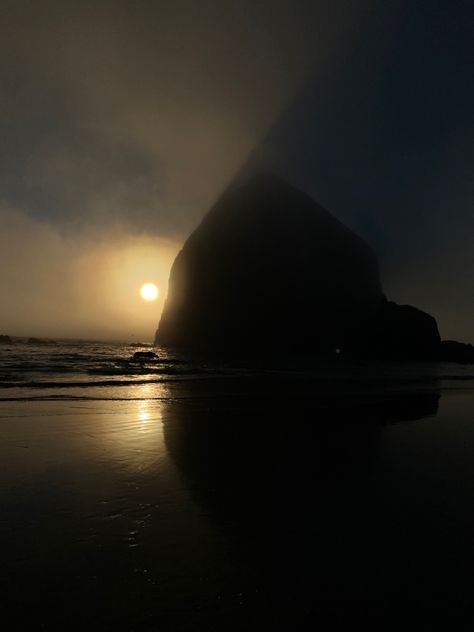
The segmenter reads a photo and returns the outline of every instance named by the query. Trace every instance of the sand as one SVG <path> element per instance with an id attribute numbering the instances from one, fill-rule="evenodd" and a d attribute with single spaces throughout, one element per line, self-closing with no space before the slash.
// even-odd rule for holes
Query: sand
<path id="1" fill-rule="evenodd" d="M 472 562 L 473 427 L 474 397 L 468 383 L 399 386 L 331 389 L 280 378 L 206 381 L 145 391 L 150 397 L 131 401 L 104 400 L 26 401 L 0 402 L 1 516 L 2 564 L 0 574 L 4 613 L 13 612 L 18 627 L 40 629 L 188 630 L 259 629 L 265 621 L 273 629 L 297 629 L 337 620 L 347 624 L 359 616 L 384 622 L 414 606 L 424 615 L 456 600 L 458 612 L 467 613 Z"/>

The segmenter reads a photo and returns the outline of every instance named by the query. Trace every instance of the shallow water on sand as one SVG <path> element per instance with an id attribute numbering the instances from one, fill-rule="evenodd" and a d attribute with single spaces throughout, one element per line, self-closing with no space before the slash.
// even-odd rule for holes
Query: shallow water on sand
<path id="1" fill-rule="evenodd" d="M 265 622 L 273 629 L 307 629 L 309 624 L 350 623 L 359 617 L 385 623 L 414 607 L 425 617 L 446 608 L 451 616 L 469 616 L 474 555 L 472 542 L 474 482 L 474 393 L 468 367 L 353 368 L 349 370 L 287 371 L 210 373 L 195 379 L 101 387 L 69 387 L 67 398 L 54 398 L 62 388 L 37 398 L 38 387 L 22 386 L 23 392 L 5 388 L 0 406 L 0 520 L 2 612 L 13 612 L 18 629 L 213 630 L 259 629 Z"/>

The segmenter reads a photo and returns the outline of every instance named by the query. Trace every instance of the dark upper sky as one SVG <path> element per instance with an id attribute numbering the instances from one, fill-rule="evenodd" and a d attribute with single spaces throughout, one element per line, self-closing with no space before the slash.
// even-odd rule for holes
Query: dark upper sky
<path id="1" fill-rule="evenodd" d="M 368 239 L 379 255 L 387 294 L 401 302 L 411 302 L 432 312 L 439 320 L 442 335 L 474 341 L 473 167 L 473 65 L 474 4 L 471 0 L 370 2 L 322 0 L 128 2 L 122 1 L 68 2 L 4 0 L 0 8 L 0 129 L 3 147 L 0 156 L 0 246 L 17 239 L 20 216 L 27 245 L 38 240 L 46 228 L 68 243 L 69 258 L 74 256 L 71 240 L 81 241 L 81 250 L 107 235 L 149 235 L 181 242 L 225 186 L 242 167 L 270 166 L 312 194 L 318 201 Z M 26 280 L 35 261 L 20 248 L 1 257 L 0 294 L 11 293 L 15 274 Z M 51 257 L 51 269 L 60 265 L 65 250 L 48 245 L 36 256 Z M 15 321 L 15 298 L 2 329 Z"/>

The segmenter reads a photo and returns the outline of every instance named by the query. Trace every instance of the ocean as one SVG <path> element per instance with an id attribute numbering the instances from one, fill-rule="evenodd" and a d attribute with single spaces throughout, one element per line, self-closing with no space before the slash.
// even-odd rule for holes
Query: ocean
<path id="1" fill-rule="evenodd" d="M 0 346 L 0 541 L 2 548 L 0 583 L 3 617 L 12 616 L 16 628 L 48 630 L 251 630 L 260 628 L 305 630 L 310 626 L 352 625 L 357 620 L 385 629 L 397 621 L 432 621 L 447 613 L 457 630 L 472 617 L 474 453 L 474 366 L 450 364 L 387 364 L 381 365 L 298 362 L 266 365 L 258 355 L 236 366 L 194 360 L 165 349 L 109 343 L 58 341 L 52 344 L 17 344 Z M 158 357 L 139 362 L 132 357 L 136 351 L 154 351 Z"/>
<path id="2" fill-rule="evenodd" d="M 213 374 L 217 369 L 186 360 L 178 354 L 172 355 L 166 350 L 153 348 L 150 344 L 73 341 L 50 341 L 29 343 L 25 340 L 0 347 L 1 360 L 0 371 L 0 400 L 24 401 L 28 400 L 81 399 L 96 399 L 129 400 L 150 399 L 150 392 L 140 387 L 156 387 L 155 397 L 159 397 L 161 384 L 182 379 L 192 379 L 200 375 Z M 144 360 L 134 360 L 135 352 L 156 352 L 157 357 Z"/>

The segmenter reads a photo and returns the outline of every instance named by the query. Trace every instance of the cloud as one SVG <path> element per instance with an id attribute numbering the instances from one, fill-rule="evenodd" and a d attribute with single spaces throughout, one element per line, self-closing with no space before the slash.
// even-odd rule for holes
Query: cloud
<path id="1" fill-rule="evenodd" d="M 4 167 L 0 181 L 0 194 L 11 204 L 56 223 L 106 222 L 110 217 L 119 218 L 133 230 L 153 230 L 162 235 L 184 237 L 206 211 L 227 182 L 315 69 L 324 67 L 333 52 L 337 50 L 353 16 L 350 2 L 341 3 L 336 11 L 328 2 L 299 1 L 297 11 L 290 1 L 252 2 L 178 0 L 174 2 L 55 2 L 29 3 L 6 2 L 0 24 L 0 78 L 5 89 L 0 115 L 4 128 Z"/>

